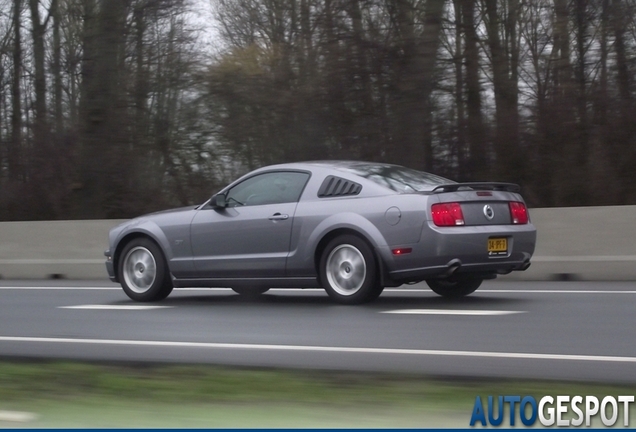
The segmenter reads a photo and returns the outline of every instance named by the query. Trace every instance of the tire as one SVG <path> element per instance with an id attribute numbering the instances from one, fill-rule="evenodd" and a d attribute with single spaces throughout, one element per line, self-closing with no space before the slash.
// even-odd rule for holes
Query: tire
<path id="1" fill-rule="evenodd" d="M 431 290 L 437 294 L 447 298 L 458 298 L 466 296 L 477 290 L 483 281 L 481 278 L 451 278 L 447 279 L 432 279 L 426 281 Z"/>
<path id="2" fill-rule="evenodd" d="M 120 256 L 118 267 L 120 283 L 127 296 L 133 300 L 141 302 L 150 302 L 163 300 L 170 294 L 173 288 L 165 258 L 159 246 L 148 238 L 137 238 L 130 241 L 124 248 Z"/>
<path id="3" fill-rule="evenodd" d="M 378 280 L 377 267 L 371 247 L 363 240 L 353 235 L 341 235 L 330 241 L 322 254 L 320 262 L 320 280 L 325 290 L 332 299 L 342 304 L 360 304 L 374 300 L 381 294 L 382 288 Z"/>
<path id="4" fill-rule="evenodd" d="M 247 298 L 255 298 L 268 291 L 270 287 L 232 287 L 232 290 L 241 295 Z"/>

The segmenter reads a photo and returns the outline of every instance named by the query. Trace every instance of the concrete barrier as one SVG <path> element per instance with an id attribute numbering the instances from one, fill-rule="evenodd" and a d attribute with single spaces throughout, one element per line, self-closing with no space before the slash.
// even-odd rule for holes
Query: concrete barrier
<path id="1" fill-rule="evenodd" d="M 510 279 L 543 280 L 569 280 L 573 279 L 586 280 L 636 280 L 636 206 L 626 206 L 547 208 L 530 209 L 531 222 L 537 227 L 537 245 L 531 266 L 526 272 L 516 272 L 504 277 Z"/>
<path id="2" fill-rule="evenodd" d="M 89 279 L 107 279 L 104 252 L 108 247 L 108 231 L 123 221 L 119 220 L 86 220 L 84 221 L 47 221 L 25 222 L 0 222 L 0 275 L 5 279 L 29 279 L 54 278 Z"/>
<path id="3" fill-rule="evenodd" d="M 538 231 L 537 247 L 530 268 L 525 272 L 515 272 L 500 278 L 504 280 L 572 280 L 636 280 L 636 206 L 544 208 L 530 210 L 531 219 Z M 107 232 L 122 220 L 91 220 L 84 221 L 0 222 L 0 275 L 5 279 L 26 279 L 54 277 L 76 279 L 106 279 L 103 251 L 107 248 Z"/>

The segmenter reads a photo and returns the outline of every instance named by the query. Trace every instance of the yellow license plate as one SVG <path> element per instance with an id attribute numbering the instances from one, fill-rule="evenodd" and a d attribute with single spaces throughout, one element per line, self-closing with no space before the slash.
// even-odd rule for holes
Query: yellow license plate
<path id="1" fill-rule="evenodd" d="M 498 254 L 507 252 L 508 246 L 507 242 L 507 238 L 489 238 L 487 248 L 488 252 L 492 254 Z"/>

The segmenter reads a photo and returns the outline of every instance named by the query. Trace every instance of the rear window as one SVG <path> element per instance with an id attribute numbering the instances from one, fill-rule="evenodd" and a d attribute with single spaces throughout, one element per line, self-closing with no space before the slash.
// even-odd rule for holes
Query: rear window
<path id="1" fill-rule="evenodd" d="M 370 180 L 389 189 L 402 193 L 407 193 L 429 191 L 438 186 L 444 184 L 455 183 L 454 181 L 432 174 L 396 165 L 374 164 L 352 164 L 345 167 L 338 167 L 340 169 Z"/>

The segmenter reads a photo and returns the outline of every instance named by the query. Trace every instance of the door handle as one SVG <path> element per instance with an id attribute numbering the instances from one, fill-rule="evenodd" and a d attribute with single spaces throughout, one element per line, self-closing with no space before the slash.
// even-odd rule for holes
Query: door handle
<path id="1" fill-rule="evenodd" d="M 273 221 L 282 220 L 286 220 L 290 217 L 289 216 L 288 214 L 282 214 L 277 212 L 269 217 L 268 219 Z"/>

